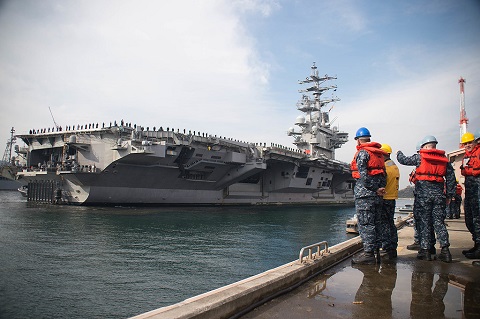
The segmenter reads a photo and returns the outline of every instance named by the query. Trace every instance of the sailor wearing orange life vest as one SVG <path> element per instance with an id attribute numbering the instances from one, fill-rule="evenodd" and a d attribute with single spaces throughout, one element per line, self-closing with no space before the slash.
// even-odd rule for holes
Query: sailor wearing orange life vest
<path id="1" fill-rule="evenodd" d="M 416 180 L 415 188 L 416 192 L 415 203 L 415 210 L 414 214 L 418 215 L 416 219 L 420 224 L 417 229 L 422 233 L 419 234 L 420 244 L 420 248 L 417 258 L 424 260 L 433 260 L 430 251 L 436 243 L 430 234 L 433 228 L 441 247 L 441 252 L 437 259 L 447 262 L 451 262 L 452 258 L 448 247 L 450 246 L 448 233 L 444 222 L 446 215 L 446 205 L 448 205 L 455 192 L 455 176 L 453 168 L 445 155 L 444 151 L 436 149 L 437 139 L 433 136 L 426 136 L 422 141 L 421 148 L 418 154 L 407 157 L 400 151 L 397 152 L 397 159 L 400 164 L 412 166 L 416 166 Z"/>
<path id="2" fill-rule="evenodd" d="M 418 228 L 421 226 L 421 222 L 418 219 L 418 214 L 416 211 L 416 207 L 418 207 L 416 196 L 417 192 L 415 187 L 413 191 L 414 193 L 413 216 L 415 221 L 414 226 L 414 243 L 406 246 L 407 250 L 416 250 L 416 251 L 420 250 L 420 234 L 423 232 Z M 431 255 L 436 255 L 436 250 L 434 245 L 435 243 L 435 235 L 433 227 L 431 229 L 430 235 L 433 246 L 431 246 L 429 251 Z M 415 185 L 417 181 L 415 167 L 411 173 L 410 172 L 409 178 L 409 182 Z M 416 143 L 416 151 L 418 155 L 422 146 L 423 140 Z"/>
<path id="3" fill-rule="evenodd" d="M 352 176 L 357 180 L 354 189 L 355 205 L 359 228 L 359 233 L 363 243 L 364 252 L 359 256 L 352 259 L 352 264 L 373 264 L 380 262 L 379 249 L 381 245 L 381 226 L 380 221 L 381 213 L 382 197 L 385 193 L 386 180 L 385 173 L 385 168 L 383 156 L 385 152 L 381 150 L 381 144 L 370 141 L 371 134 L 367 128 L 363 127 L 357 130 L 355 138 L 357 142 L 357 151 L 351 163 Z"/>
<path id="4" fill-rule="evenodd" d="M 450 219 L 454 218 L 455 219 L 459 219 L 460 217 L 460 208 L 462 200 L 462 197 L 461 197 L 463 190 L 462 186 L 458 183 L 458 179 L 456 182 L 455 194 L 451 201 L 449 206 L 447 208 L 447 218 Z"/>
<path id="5" fill-rule="evenodd" d="M 480 145 L 472 133 L 466 132 L 461 138 L 461 142 L 465 149 L 465 153 L 461 170 L 462 175 L 465 176 L 465 198 L 464 203 L 465 223 L 472 236 L 474 243 L 474 247 L 470 249 L 461 252 L 468 258 L 473 259 L 480 259 L 480 203 L 479 205 L 480 195 Z"/>

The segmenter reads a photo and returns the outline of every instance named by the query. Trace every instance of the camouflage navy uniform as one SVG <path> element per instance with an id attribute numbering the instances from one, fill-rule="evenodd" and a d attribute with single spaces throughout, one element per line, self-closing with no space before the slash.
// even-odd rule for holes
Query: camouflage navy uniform
<path id="1" fill-rule="evenodd" d="M 432 227 L 442 248 L 450 246 L 448 233 L 444 222 L 446 215 L 446 198 L 452 198 L 454 194 L 456 182 L 453 168 L 451 164 L 447 162 L 446 178 L 446 194 L 444 193 L 445 183 L 436 182 L 421 180 L 416 181 L 415 186 L 416 194 L 415 199 L 414 210 L 415 222 L 419 223 L 417 230 L 420 242 L 421 249 L 429 251 L 435 243 L 431 237 Z M 419 154 L 415 154 L 407 157 L 400 150 L 397 154 L 397 159 L 400 164 L 418 167 L 421 162 L 421 158 Z"/>
<path id="2" fill-rule="evenodd" d="M 456 191 L 453 198 L 452 199 L 448 208 L 447 209 L 447 217 L 451 219 L 451 218 L 455 218 L 456 219 L 460 218 L 460 208 L 462 200 L 461 194 L 463 190 L 461 186 L 458 183 L 456 186 Z"/>
<path id="3" fill-rule="evenodd" d="M 474 242 L 475 246 L 480 246 L 480 184 L 480 176 L 465 176 L 465 194 L 464 205 L 465 221 L 467 228 L 472 235 L 472 239 Z"/>
<path id="4" fill-rule="evenodd" d="M 418 229 L 423 225 L 419 219 L 418 204 L 417 192 L 416 188 L 414 188 L 413 193 L 414 194 L 413 213 L 412 211 L 414 222 L 414 241 L 413 245 L 411 245 L 407 246 L 407 250 L 408 249 L 418 250 L 420 248 L 408 248 L 411 246 L 420 246 L 420 234 L 422 233 L 422 229 Z M 430 233 L 431 242 L 435 244 L 435 235 L 434 230 L 435 229 L 431 228 Z M 417 180 L 415 178 L 415 171 L 413 171 L 410 176 L 410 182 L 414 184 L 415 185 Z M 434 254 L 436 254 L 435 248 L 433 247 L 430 252 Z"/>
<path id="5" fill-rule="evenodd" d="M 480 167 L 480 145 L 475 145 L 470 151 L 466 150 L 461 169 L 462 175 L 465 175 L 465 198 L 464 205 L 465 221 L 467 228 L 472 235 L 472 238 L 474 242 L 474 247 L 468 250 L 461 251 L 469 259 L 480 259 L 480 177 L 479 173 Z"/>
<path id="6" fill-rule="evenodd" d="M 370 154 L 365 150 L 360 150 L 357 155 L 356 160 L 360 177 L 356 182 L 354 189 L 355 204 L 359 227 L 359 233 L 363 243 L 364 248 L 364 252 L 369 253 L 374 252 L 381 247 L 381 217 L 383 198 L 377 195 L 377 189 L 386 187 L 386 178 L 384 174 L 372 175 L 368 175 L 367 170 Z"/>

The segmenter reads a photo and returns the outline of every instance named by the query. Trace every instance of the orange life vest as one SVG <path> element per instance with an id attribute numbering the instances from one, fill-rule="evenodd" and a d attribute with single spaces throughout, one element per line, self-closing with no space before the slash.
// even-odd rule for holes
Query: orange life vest
<path id="1" fill-rule="evenodd" d="M 457 183 L 456 188 L 455 190 L 457 195 L 461 195 L 463 190 L 462 186 L 459 184 L 458 185 Z"/>
<path id="2" fill-rule="evenodd" d="M 415 184 L 418 180 L 416 174 L 416 170 L 414 169 L 409 175 L 409 181 L 411 184 Z"/>
<path id="3" fill-rule="evenodd" d="M 472 151 L 471 152 L 465 151 L 465 153 L 462 166 L 461 167 L 461 174 L 464 176 L 476 176 L 480 175 L 480 145 L 476 145 Z"/>
<path id="4" fill-rule="evenodd" d="M 436 149 L 419 149 L 420 157 L 421 161 L 419 166 L 416 169 L 416 176 L 417 180 L 422 180 L 440 182 L 444 182 L 444 176 L 446 175 L 446 171 L 448 159 L 445 155 L 445 151 Z"/>
<path id="5" fill-rule="evenodd" d="M 367 164 L 367 171 L 368 175 L 372 176 L 381 174 L 385 174 L 385 164 L 383 155 L 389 155 L 381 149 L 380 150 L 381 144 L 374 142 L 370 142 L 368 143 L 364 143 L 357 146 L 357 151 L 355 154 L 350 166 L 352 173 L 352 177 L 356 179 L 360 179 L 360 174 L 358 171 L 356 160 L 358 154 L 360 150 L 364 150 L 368 152 L 369 156 L 369 160 Z"/>

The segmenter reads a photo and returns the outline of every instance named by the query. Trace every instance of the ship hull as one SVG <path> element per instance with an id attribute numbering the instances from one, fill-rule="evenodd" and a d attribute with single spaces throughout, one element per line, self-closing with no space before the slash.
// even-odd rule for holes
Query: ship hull
<path id="1" fill-rule="evenodd" d="M 269 193 L 271 194 L 248 193 L 225 195 L 224 191 L 204 191 L 173 189 L 155 189 L 122 187 L 91 187 L 89 197 L 81 204 L 86 205 L 145 205 L 162 206 L 187 205 L 191 206 L 202 205 L 276 205 L 287 204 L 291 205 L 340 204 L 351 204 L 353 199 L 349 196 L 336 194 L 306 193 Z"/>
<path id="2" fill-rule="evenodd" d="M 135 206 L 142 205 L 154 206 L 193 205 L 278 205 L 282 204 L 299 205 L 334 204 L 353 204 L 351 177 L 347 172 L 334 172 L 320 166 L 310 166 L 303 177 L 294 173 L 298 166 L 284 159 L 230 167 L 224 175 L 230 178 L 225 183 L 225 177 L 213 180 L 197 180 L 186 178 L 178 167 L 168 166 L 157 158 L 161 165 L 149 165 L 151 161 L 142 161 L 136 157 L 134 164 L 117 161 L 101 172 L 41 171 L 27 171 L 18 173 L 22 182 L 28 182 L 29 200 L 35 201 L 54 202 L 59 204 L 90 205 L 100 206 L 105 205 Z M 237 178 L 233 174 L 237 172 L 239 174 Z"/>
<path id="3" fill-rule="evenodd" d="M 16 190 L 20 187 L 23 185 L 17 181 L 5 179 L 0 179 L 0 190 Z"/>

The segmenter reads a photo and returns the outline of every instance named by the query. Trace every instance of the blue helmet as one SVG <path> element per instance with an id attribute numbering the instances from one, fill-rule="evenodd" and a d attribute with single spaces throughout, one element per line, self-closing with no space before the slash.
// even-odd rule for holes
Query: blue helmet
<path id="1" fill-rule="evenodd" d="M 426 136 L 425 136 L 421 142 L 421 147 L 422 147 L 426 144 L 430 143 L 434 143 L 436 144 L 438 143 L 437 139 L 433 136 L 432 135 L 428 135 Z"/>
<path id="2" fill-rule="evenodd" d="M 416 150 L 417 152 L 421 149 L 422 145 L 422 141 L 419 141 L 416 145 Z"/>
<path id="3" fill-rule="evenodd" d="M 354 139 L 357 140 L 358 138 L 365 137 L 371 137 L 371 135 L 368 129 L 364 127 L 362 127 L 357 130 L 357 131 Z"/>

